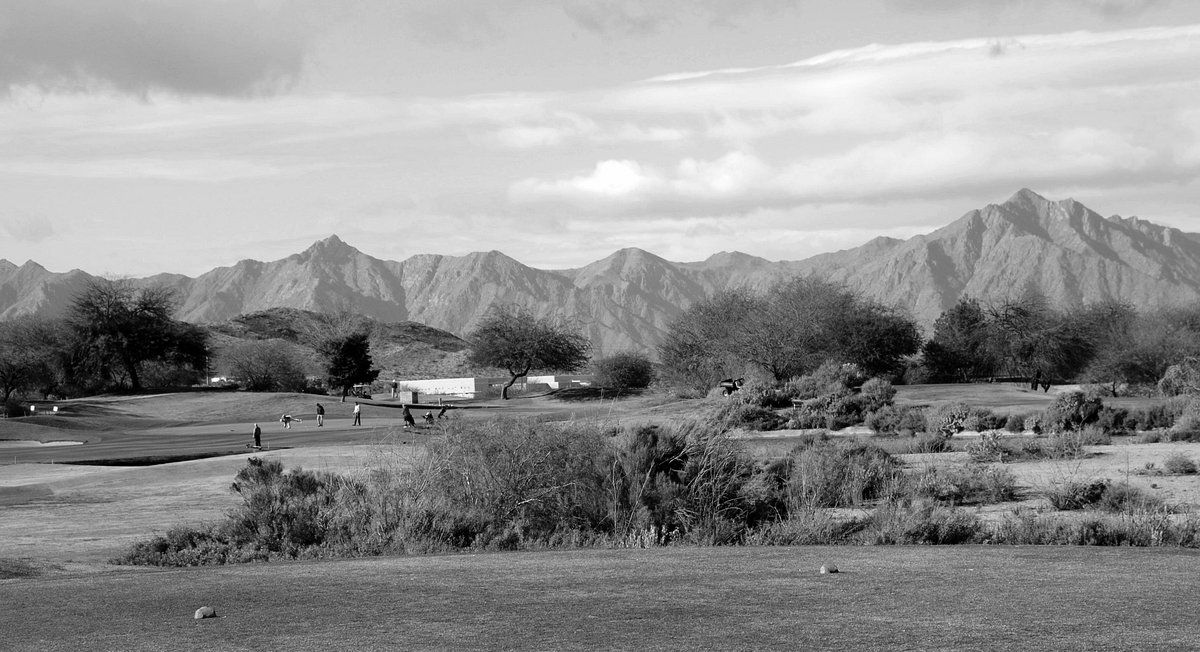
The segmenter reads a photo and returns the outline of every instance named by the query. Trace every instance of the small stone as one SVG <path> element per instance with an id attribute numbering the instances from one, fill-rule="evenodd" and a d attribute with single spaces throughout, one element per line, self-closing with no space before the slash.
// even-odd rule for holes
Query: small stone
<path id="1" fill-rule="evenodd" d="M 204 606 L 196 610 L 194 614 L 194 619 L 199 619 L 212 618 L 216 617 L 216 613 L 214 609 L 208 606 Z"/>
<path id="2" fill-rule="evenodd" d="M 821 565 L 820 572 L 822 574 L 829 574 L 838 573 L 839 571 L 836 565 L 831 564 Z"/>

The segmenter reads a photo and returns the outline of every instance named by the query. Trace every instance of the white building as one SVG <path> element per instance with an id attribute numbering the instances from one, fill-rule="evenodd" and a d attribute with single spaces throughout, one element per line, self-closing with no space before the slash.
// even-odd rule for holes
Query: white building
<path id="1" fill-rule="evenodd" d="M 399 390 L 416 392 L 420 395 L 442 395 L 470 397 L 498 389 L 509 382 L 510 377 L 466 377 L 456 378 L 417 380 L 399 380 Z M 579 387 L 589 385 L 594 377 L 590 375 L 549 375 L 518 378 L 512 388 L 522 390 L 531 385 L 543 385 L 550 389 L 560 389 L 566 387 Z"/>

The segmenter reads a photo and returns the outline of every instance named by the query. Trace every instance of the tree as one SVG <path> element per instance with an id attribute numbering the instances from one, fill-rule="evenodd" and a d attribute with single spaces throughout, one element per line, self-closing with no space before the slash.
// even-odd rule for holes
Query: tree
<path id="1" fill-rule="evenodd" d="M 722 379 L 740 376 L 746 361 L 733 354 L 731 342 L 743 325 L 743 319 L 758 308 L 760 300 L 746 288 L 723 291 L 709 300 L 693 304 L 669 326 L 663 341 L 658 348 L 661 374 L 671 384 L 702 390 L 713 387 Z"/>
<path id="2" fill-rule="evenodd" d="M 974 378 L 993 375 L 996 365 L 993 355 L 988 346 L 989 328 L 988 317 L 980 303 L 975 299 L 964 296 L 953 307 L 946 311 L 936 320 L 932 337 L 922 347 L 924 362 L 934 381 L 948 381 L 967 382 Z"/>
<path id="3" fill-rule="evenodd" d="M 42 390 L 43 394 L 49 394 L 57 383 L 56 356 L 61 344 L 60 329 L 56 328 L 56 324 L 33 317 L 27 316 L 0 323 L 0 403 L 6 403 L 13 394 L 31 390 Z"/>
<path id="4" fill-rule="evenodd" d="M 252 391 L 302 391 L 306 385 L 306 377 L 303 363 L 288 345 L 282 340 L 251 340 L 235 342 L 222 351 L 221 358 L 230 375 L 238 379 L 244 389 Z"/>
<path id="5" fill-rule="evenodd" d="M 478 366 L 505 369 L 510 375 L 510 381 L 502 388 L 502 397 L 507 400 L 509 388 L 520 378 L 535 370 L 572 372 L 584 367 L 589 359 L 590 343 L 580 332 L 545 319 L 537 319 L 525 309 L 508 306 L 493 305 L 468 337 L 471 346 L 467 362 Z"/>
<path id="6" fill-rule="evenodd" d="M 175 308 L 175 292 L 169 288 L 157 286 L 138 289 L 127 281 L 94 280 L 73 301 L 66 320 L 77 339 L 79 371 L 92 373 L 103 382 L 118 380 L 122 374 L 134 391 L 141 390 L 141 367 L 145 362 L 155 361 L 182 365 L 202 370 L 206 354 L 207 334 L 197 327 L 173 320 L 171 316 Z"/>
<path id="7" fill-rule="evenodd" d="M 354 384 L 371 383 L 379 376 L 381 370 L 371 368 L 373 363 L 370 353 L 370 345 L 369 334 L 363 331 L 359 331 L 340 337 L 329 337 L 320 342 L 317 348 L 319 354 L 325 358 L 327 379 L 329 386 L 341 389 L 341 399 L 343 402 Z"/>

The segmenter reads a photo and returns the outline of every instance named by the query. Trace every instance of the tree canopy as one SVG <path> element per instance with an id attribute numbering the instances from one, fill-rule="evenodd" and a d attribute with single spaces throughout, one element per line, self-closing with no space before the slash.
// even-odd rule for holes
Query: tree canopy
<path id="1" fill-rule="evenodd" d="M 813 277 L 799 277 L 780 281 L 760 295 L 743 288 L 722 293 L 692 306 L 672 324 L 658 351 L 664 374 L 670 380 L 697 388 L 710 387 L 723 378 L 735 377 L 750 369 L 762 370 L 779 383 L 812 371 L 825 362 L 854 363 L 872 376 L 895 371 L 903 357 L 916 352 L 921 339 L 914 321 L 895 310 L 866 299 L 840 284 Z"/>
<path id="2" fill-rule="evenodd" d="M 535 370 L 572 372 L 582 368 L 588 363 L 591 346 L 588 339 L 579 332 L 569 327 L 557 324 L 550 320 L 536 318 L 526 309 L 511 306 L 493 305 L 468 337 L 471 346 L 467 360 L 473 365 L 502 369 L 510 373 L 510 381 L 502 388 L 502 396 L 507 400 L 509 388 L 520 378 Z"/>
<path id="3" fill-rule="evenodd" d="M 328 337 L 320 342 L 316 350 L 324 357 L 328 385 L 340 389 L 343 402 L 353 385 L 374 382 L 380 373 L 379 369 L 372 369 L 373 362 L 370 353 L 370 339 L 368 333 L 361 331 L 338 337 Z"/>
<path id="4" fill-rule="evenodd" d="M 138 288 L 129 282 L 100 279 L 90 282 L 73 301 L 65 322 L 76 337 L 76 372 L 89 372 L 103 383 L 128 381 L 130 388 L 136 391 L 142 388 L 142 366 L 152 361 L 182 365 L 195 370 L 203 370 L 207 353 L 207 332 L 193 325 L 174 320 L 172 316 L 176 306 L 175 291 L 163 286 Z"/>

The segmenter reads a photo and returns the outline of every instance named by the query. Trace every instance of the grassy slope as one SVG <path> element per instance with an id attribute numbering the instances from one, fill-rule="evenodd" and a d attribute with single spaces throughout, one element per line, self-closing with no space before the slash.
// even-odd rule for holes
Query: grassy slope
<path id="1" fill-rule="evenodd" d="M 445 556 L 261 565 L 0 582 L 8 606 L 0 625 L 8 650 L 87 649 L 155 650 L 164 649 L 694 649 L 967 650 L 1187 649 L 1195 643 L 1195 569 L 1200 553 L 1175 550 L 989 547 L 811 548 L 731 548 L 579 551 Z M 215 607 L 219 619 L 194 621 L 191 612 L 203 605 Z M 833 562 L 844 572 L 821 576 L 819 566 Z"/>

